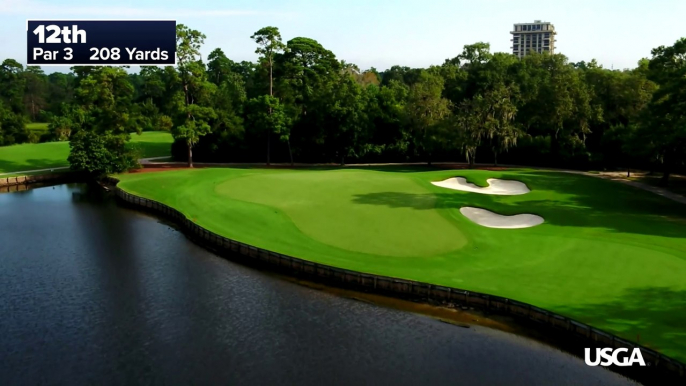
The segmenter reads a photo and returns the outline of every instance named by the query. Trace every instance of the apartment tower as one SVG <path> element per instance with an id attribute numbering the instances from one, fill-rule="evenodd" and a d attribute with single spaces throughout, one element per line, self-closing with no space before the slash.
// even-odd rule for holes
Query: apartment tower
<path id="1" fill-rule="evenodd" d="M 521 59 L 532 51 L 540 53 L 545 52 L 554 53 L 556 31 L 553 24 L 537 20 L 532 23 L 524 23 L 514 24 L 514 30 L 510 32 L 513 36 L 511 40 L 513 42 L 512 49 L 514 55 Z"/>

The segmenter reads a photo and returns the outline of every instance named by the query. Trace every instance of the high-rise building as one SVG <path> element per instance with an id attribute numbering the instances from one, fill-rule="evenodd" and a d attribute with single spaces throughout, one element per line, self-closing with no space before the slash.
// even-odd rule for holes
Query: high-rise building
<path id="1" fill-rule="evenodd" d="M 536 20 L 532 23 L 522 23 L 514 24 L 514 30 L 510 32 L 513 36 L 512 41 L 512 51 L 515 56 L 522 58 L 528 54 L 532 50 L 539 53 L 546 52 L 554 53 L 556 31 L 553 24 Z"/>

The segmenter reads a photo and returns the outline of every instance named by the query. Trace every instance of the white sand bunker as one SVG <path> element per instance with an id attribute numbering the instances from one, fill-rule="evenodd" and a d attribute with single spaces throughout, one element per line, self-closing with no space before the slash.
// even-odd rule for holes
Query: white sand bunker
<path id="1" fill-rule="evenodd" d="M 529 193 L 530 189 L 522 182 L 511 180 L 491 179 L 487 179 L 488 187 L 480 187 L 474 184 L 470 183 L 463 177 L 456 177 L 443 180 L 445 181 L 432 182 L 433 185 L 450 189 L 472 192 L 483 194 L 498 195 L 519 195 Z"/>
<path id="2" fill-rule="evenodd" d="M 501 215 L 484 209 L 472 207 L 463 207 L 459 210 L 465 217 L 478 224 L 483 226 L 492 228 L 513 229 L 533 227 L 539 225 L 544 222 L 543 218 L 537 215 L 531 214 L 520 214 L 509 216 Z"/>

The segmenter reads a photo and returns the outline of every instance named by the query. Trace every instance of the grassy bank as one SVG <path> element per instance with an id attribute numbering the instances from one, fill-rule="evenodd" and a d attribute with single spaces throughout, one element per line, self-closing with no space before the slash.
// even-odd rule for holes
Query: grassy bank
<path id="1" fill-rule="evenodd" d="M 686 207 L 632 187 L 591 177 L 562 173 L 526 170 L 494 172 L 486 171 L 439 171 L 417 168 L 388 167 L 375 169 L 291 170 L 248 169 L 209 169 L 121 175 L 121 189 L 171 205 L 199 224 L 226 237 L 274 251 L 348 269 L 440 284 L 503 296 L 540 306 L 636 341 L 640 333 L 640 343 L 682 360 L 686 360 L 686 219 Z M 521 196 L 494 196 L 455 191 L 434 186 L 429 182 L 460 175 L 484 187 L 488 178 L 506 178 L 524 181 L 532 191 Z M 458 212 L 462 206 L 478 206 L 506 215 L 529 213 L 541 215 L 546 223 L 532 228 L 514 230 L 485 228 L 470 221 Z"/>
<path id="2" fill-rule="evenodd" d="M 67 158 L 69 154 L 69 146 L 68 142 L 47 142 L 49 143 L 29 144 L 23 144 L 10 146 L 0 147 L 0 173 L 8 173 L 12 172 L 68 166 Z M 171 155 L 171 148 L 172 138 L 170 134 L 165 132 L 145 132 L 140 135 L 132 134 L 129 146 L 139 151 L 142 157 L 154 157 Z"/>

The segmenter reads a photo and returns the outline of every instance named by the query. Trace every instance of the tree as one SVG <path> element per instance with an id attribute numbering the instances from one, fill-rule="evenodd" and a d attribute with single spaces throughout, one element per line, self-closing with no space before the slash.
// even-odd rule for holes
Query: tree
<path id="1" fill-rule="evenodd" d="M 8 145 L 25 142 L 28 138 L 28 133 L 24 126 L 24 96 L 26 79 L 23 76 L 23 66 L 14 59 L 5 59 L 0 66 L 0 105 L 2 108 L 0 114 L 0 123 L 2 138 L 0 138 L 0 144 Z"/>
<path id="2" fill-rule="evenodd" d="M 113 67 L 98 67 L 79 78 L 78 87 L 75 91 L 75 103 L 66 109 L 61 121 L 56 118 L 51 124 L 53 129 L 70 130 L 70 153 L 68 160 L 73 170 L 85 171 L 96 177 L 106 174 L 124 171 L 136 165 L 136 157 L 125 145 L 132 132 L 140 132 L 138 124 L 139 117 L 133 103 L 134 90 L 128 79 L 128 75 L 124 69 Z"/>
<path id="3" fill-rule="evenodd" d="M 456 58 L 465 66 L 474 66 L 488 62 L 493 56 L 490 52 L 490 43 L 478 42 L 473 44 L 463 46 L 463 52 Z"/>
<path id="4" fill-rule="evenodd" d="M 344 74 L 331 87 L 324 98 L 326 105 L 327 116 L 326 125 L 328 129 L 328 143 L 334 144 L 334 150 L 341 165 L 345 165 L 345 157 L 361 156 L 361 140 L 368 122 L 365 113 L 365 109 L 367 101 L 361 87 L 349 76 Z"/>
<path id="5" fill-rule="evenodd" d="M 268 66 L 269 72 L 269 96 L 273 96 L 273 75 L 274 59 L 275 55 L 284 51 L 286 47 L 282 42 L 279 30 L 275 27 L 264 27 L 253 34 L 251 37 L 258 45 L 255 53 L 262 55 L 262 61 Z M 267 130 L 267 165 L 270 165 L 270 137 L 273 130 Z M 289 142 L 289 150 L 290 148 L 290 140 Z M 271 115 L 271 110 L 269 112 Z"/>
<path id="6" fill-rule="evenodd" d="M 284 110 L 284 106 L 280 103 L 278 99 L 269 95 L 264 95 L 254 98 L 248 101 L 247 112 L 247 120 L 253 128 L 261 132 L 266 132 L 268 136 L 271 134 L 277 134 L 281 140 L 290 143 L 290 136 L 289 121 L 287 115 Z M 293 164 L 293 160 L 289 144 L 289 152 L 291 160 L 291 164 Z"/>
<path id="7" fill-rule="evenodd" d="M 279 98 L 286 107 L 286 111 L 292 123 L 292 133 L 291 138 L 295 148 L 305 151 L 312 155 L 316 154 L 318 158 L 328 158 L 322 152 L 326 153 L 327 128 L 325 123 L 329 117 L 327 109 L 326 96 L 341 75 L 341 63 L 336 59 L 335 55 L 313 39 L 298 37 L 288 41 L 286 51 L 276 57 L 276 65 L 275 69 L 277 76 L 276 87 L 278 91 Z"/>
<path id="8" fill-rule="evenodd" d="M 437 126 L 444 132 L 444 137 L 450 144 L 458 149 L 465 156 L 470 168 L 474 168 L 477 150 L 481 143 L 482 132 L 480 132 L 481 114 L 483 107 L 483 98 L 480 94 L 473 98 L 463 101 L 457 110 L 456 114 L 450 115 Z"/>
<path id="9" fill-rule="evenodd" d="M 47 78 L 41 68 L 36 66 L 28 66 L 22 74 L 25 80 L 24 100 L 25 108 L 29 113 L 32 121 L 37 121 L 38 113 L 46 107 L 46 103 L 44 97 L 47 90 Z"/>
<path id="10" fill-rule="evenodd" d="M 436 139 L 433 135 L 432 130 L 449 113 L 449 101 L 442 97 L 443 87 L 443 79 L 437 74 L 431 73 L 427 71 L 422 71 L 416 83 L 411 86 L 408 98 L 408 103 L 406 109 L 409 123 L 415 134 L 415 144 L 420 153 L 424 153 L 427 158 L 427 162 L 431 164 L 431 152 Z"/>
<path id="11" fill-rule="evenodd" d="M 140 75 L 142 82 L 140 93 L 140 100 L 147 100 L 158 106 L 164 105 L 163 100 L 168 91 L 168 86 L 164 75 L 165 71 L 163 68 L 152 66 L 145 66 L 141 68 Z"/>
<path id="12" fill-rule="evenodd" d="M 9 107 L 5 105 L 0 98 L 0 145 L 12 145 L 12 144 L 24 142 L 26 136 L 26 132 L 24 128 L 24 123 L 21 115 L 14 112 Z"/>
<path id="13" fill-rule="evenodd" d="M 20 112 L 23 107 L 23 97 L 25 85 L 25 80 L 22 75 L 24 70 L 23 65 L 13 59 L 5 59 L 0 66 L 0 85 L 3 85 L 0 89 L 0 97 L 4 100 L 6 105 L 11 108 L 16 112 Z"/>
<path id="14" fill-rule="evenodd" d="M 258 45 L 258 47 L 254 53 L 261 55 L 265 63 L 269 69 L 269 95 L 273 97 L 273 73 L 274 59 L 275 55 L 282 52 L 286 49 L 286 45 L 282 44 L 282 39 L 278 28 L 269 26 L 271 27 L 265 27 L 254 33 L 251 37 Z"/>
<path id="15" fill-rule="evenodd" d="M 525 96 L 518 113 L 519 123 L 532 135 L 539 135 L 550 138 L 551 146 L 550 150 L 554 157 L 554 162 L 558 163 L 567 158 L 582 155 L 585 151 L 585 142 L 593 122 L 602 121 L 602 107 L 593 104 L 593 92 L 573 66 L 567 63 L 567 58 L 562 55 L 536 54 L 534 53 L 526 56 L 522 62 L 523 68 L 519 69 L 522 80 L 520 84 L 521 94 Z"/>
<path id="16" fill-rule="evenodd" d="M 243 121 L 243 115 L 244 105 L 246 101 L 246 93 L 244 84 L 240 75 L 231 72 L 221 84 L 217 90 L 214 100 L 215 104 L 216 119 L 212 122 L 212 132 L 217 134 L 220 139 L 226 141 L 232 140 L 244 133 Z"/>
<path id="17" fill-rule="evenodd" d="M 228 58 L 220 48 L 217 48 L 208 55 L 208 60 L 207 71 L 209 80 L 218 86 L 228 79 L 228 78 L 233 71 L 232 69 L 236 64 Z"/>
<path id="18" fill-rule="evenodd" d="M 381 74 L 381 85 L 386 86 L 393 80 L 403 83 L 408 86 L 413 85 L 418 79 L 422 70 L 423 69 L 414 69 L 409 67 L 403 66 L 399 66 L 395 65 Z"/>
<path id="19" fill-rule="evenodd" d="M 367 86 L 366 91 L 371 100 L 366 103 L 366 115 L 369 127 L 369 134 L 367 138 L 369 149 L 368 153 L 380 155 L 385 154 L 399 161 L 405 161 L 412 138 L 407 123 L 407 106 L 409 91 L 409 87 L 397 80 L 392 80 L 385 86 L 378 87 L 372 86 Z"/>
<path id="20" fill-rule="evenodd" d="M 174 104 L 175 116 L 174 125 L 172 131 L 173 138 L 183 140 L 187 145 L 188 167 L 193 168 L 192 149 L 201 137 L 211 132 L 210 121 L 216 118 L 216 114 L 211 105 L 212 96 L 216 90 L 216 86 L 207 81 L 205 68 L 200 59 L 200 48 L 204 42 L 205 35 L 180 23 L 177 27 L 177 67 L 181 84 L 182 104 L 177 100 Z"/>
<path id="21" fill-rule="evenodd" d="M 335 55 L 313 39 L 298 37 L 288 41 L 286 51 L 277 57 L 277 62 L 280 66 L 279 71 L 282 75 L 280 95 L 292 102 L 300 115 L 307 115 L 308 106 L 319 92 L 324 89 L 339 76 L 341 69 L 341 63 L 336 59 Z"/>
<path id="22" fill-rule="evenodd" d="M 48 85 L 47 94 L 45 98 L 48 104 L 48 111 L 53 114 L 60 114 L 62 104 L 68 104 L 72 102 L 74 94 L 75 82 L 75 76 L 73 73 L 65 74 L 56 72 L 47 76 L 48 80 Z"/>
<path id="23" fill-rule="evenodd" d="M 647 78 L 648 60 L 640 60 L 636 69 L 623 71 L 604 69 L 593 60 L 589 63 L 578 67 L 581 75 L 585 79 L 585 83 L 593 90 L 591 103 L 602 108 L 602 119 L 593 121 L 590 128 L 591 133 L 587 137 L 586 146 L 596 164 L 604 168 L 624 166 L 628 169 L 633 165 L 639 163 L 640 148 L 634 148 L 631 142 L 642 111 L 648 104 L 656 88 L 655 84 Z"/>
<path id="24" fill-rule="evenodd" d="M 663 165 L 663 184 L 668 184 L 670 175 L 675 167 L 686 165 L 686 38 L 682 38 L 669 47 L 661 46 L 652 50 L 652 57 L 649 64 L 648 77 L 659 86 L 648 105 L 644 118 L 640 135 L 647 140 L 652 154 Z"/>
<path id="25" fill-rule="evenodd" d="M 594 59 L 570 64 L 565 56 L 533 53 L 520 60 L 510 53 L 492 52 L 488 43 L 468 44 L 440 66 L 413 68 L 395 65 L 380 73 L 373 68 L 367 71 L 340 59 L 314 39 L 299 36 L 283 43 L 277 27 L 264 27 L 252 35 L 260 60 L 234 62 L 218 47 L 204 61 L 199 52 L 206 36 L 181 24 L 177 29 L 178 66 L 146 66 L 136 73 L 119 74 L 89 66 L 74 66 L 69 74 L 53 73 L 47 76 L 37 67 L 25 67 L 9 58 L 0 62 L 0 146 L 38 140 L 36 132 L 26 130 L 25 123 L 32 121 L 49 122 L 49 130 L 40 140 L 69 140 L 77 144 L 75 152 L 95 149 L 102 143 L 125 143 L 129 132 L 140 130 L 170 130 L 175 138 L 173 157 L 187 159 L 192 167 L 194 157 L 208 161 L 254 161 L 267 141 L 267 161 L 298 158 L 306 162 L 405 162 L 421 158 L 431 162 L 448 156 L 457 148 L 474 164 L 476 153 L 492 153 L 495 164 L 508 152 L 507 161 L 512 163 L 580 168 L 648 168 L 665 171 L 665 182 L 671 173 L 686 171 L 683 129 L 683 43 L 654 49 L 652 59 L 641 59 L 635 69 L 618 71 L 604 68 Z M 264 117 L 254 111 L 259 107 L 278 110 L 276 117 Z M 124 140 L 109 140 L 109 136 L 122 136 Z M 278 136 L 279 147 L 274 147 L 273 137 Z M 277 125 L 270 129 L 262 127 L 267 123 Z M 262 100 L 264 94 L 275 99 Z"/>
<path id="26" fill-rule="evenodd" d="M 66 141 L 70 139 L 72 132 L 78 132 L 84 122 L 85 115 L 85 111 L 72 105 L 64 105 L 63 110 L 61 115 L 56 115 L 51 117 L 48 127 L 49 132 L 53 140 L 62 141 Z"/>
<path id="27" fill-rule="evenodd" d="M 125 146 L 126 138 L 121 135 L 116 135 L 109 133 L 101 134 L 91 131 L 83 130 L 76 133 L 70 140 L 70 153 L 68 160 L 72 169 L 86 172 L 95 177 L 125 171 L 136 166 L 137 162 L 136 158 L 133 153 L 127 150 Z"/>

